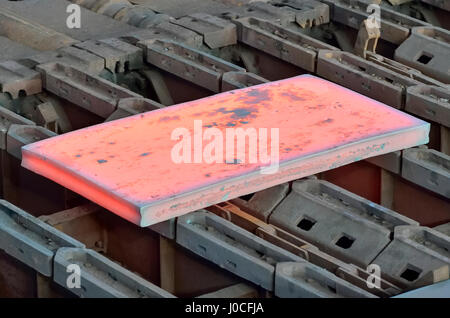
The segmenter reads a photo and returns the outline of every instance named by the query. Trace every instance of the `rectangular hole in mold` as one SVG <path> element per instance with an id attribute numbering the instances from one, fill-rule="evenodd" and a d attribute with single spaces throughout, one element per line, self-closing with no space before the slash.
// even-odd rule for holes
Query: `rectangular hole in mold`
<path id="1" fill-rule="evenodd" d="M 422 53 L 417 60 L 420 63 L 426 65 L 432 60 L 434 56 L 431 54 L 424 52 L 422 52 Z"/>
<path id="2" fill-rule="evenodd" d="M 312 219 L 307 217 L 303 217 L 297 225 L 297 227 L 305 231 L 309 231 L 316 223 L 316 221 Z"/>
<path id="3" fill-rule="evenodd" d="M 346 249 L 350 248 L 353 244 L 355 240 L 355 239 L 345 234 L 344 234 L 337 240 L 338 241 L 334 244 L 344 249 Z"/>
<path id="4" fill-rule="evenodd" d="M 408 281 L 412 282 L 418 279 L 422 270 L 410 264 L 408 264 L 405 269 L 400 276 L 402 278 Z"/>

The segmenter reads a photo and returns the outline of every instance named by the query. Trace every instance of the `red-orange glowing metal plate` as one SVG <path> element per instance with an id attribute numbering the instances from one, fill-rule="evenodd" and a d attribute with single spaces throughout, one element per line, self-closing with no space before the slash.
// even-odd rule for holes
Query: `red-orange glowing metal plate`
<path id="1" fill-rule="evenodd" d="M 208 206 L 269 187 L 367 158 L 418 145 L 428 143 L 429 124 L 335 84 L 312 76 L 306 75 L 234 91 L 90 127 L 45 140 L 23 147 L 23 166 L 60 184 L 80 194 L 124 218 L 141 226 L 148 226 Z M 181 141 L 170 139 L 175 128 L 185 128 L 192 134 L 191 144 L 194 149 L 194 120 L 202 120 L 203 132 L 210 127 L 216 128 L 226 136 L 226 128 L 267 128 L 268 137 L 272 128 L 279 128 L 279 170 L 271 174 L 262 174 L 260 168 L 268 164 L 238 160 L 227 161 L 224 153 L 221 163 L 174 163 L 171 154 L 173 147 Z M 249 154 L 249 138 L 244 153 Z M 202 150 L 212 139 L 203 141 Z M 273 139 L 268 138 L 268 147 Z"/>

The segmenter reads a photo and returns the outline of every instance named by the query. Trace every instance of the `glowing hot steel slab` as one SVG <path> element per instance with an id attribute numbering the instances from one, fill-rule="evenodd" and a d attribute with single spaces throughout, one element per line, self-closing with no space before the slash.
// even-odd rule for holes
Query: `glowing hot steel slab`
<path id="1" fill-rule="evenodd" d="M 269 187 L 370 157 L 422 144 L 428 142 L 429 124 L 330 82 L 311 76 L 300 76 L 294 78 L 238 90 L 94 126 L 45 140 L 23 147 L 23 166 L 56 182 L 80 194 L 128 220 L 142 226 L 146 226 L 208 206 Z M 246 158 L 227 152 L 226 128 L 244 128 L 248 134 L 244 151 Z M 269 163 L 262 161 L 263 153 L 276 155 L 276 151 L 271 151 L 271 144 L 279 153 L 279 168 L 268 171 L 260 170 Z M 184 153 L 186 162 L 189 158 L 193 163 L 176 163 Z M 256 150 L 257 160 L 249 160 Z M 261 144 L 252 146 L 255 137 Z"/>

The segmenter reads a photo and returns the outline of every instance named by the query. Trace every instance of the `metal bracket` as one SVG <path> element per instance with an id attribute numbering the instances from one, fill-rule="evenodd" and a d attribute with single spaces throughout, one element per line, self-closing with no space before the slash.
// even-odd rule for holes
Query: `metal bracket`
<path id="1" fill-rule="evenodd" d="M 340 84 L 348 88 L 396 108 L 402 108 L 403 106 L 406 93 L 406 87 L 418 85 L 420 82 L 402 75 L 347 52 L 320 50 L 318 57 L 317 74 L 325 78 Z"/>
<path id="2" fill-rule="evenodd" d="M 450 50 L 450 31 L 434 27 L 418 27 L 413 28 L 411 36 L 398 47 L 395 52 L 395 60 L 415 68 L 421 71 L 425 74 L 435 78 L 440 81 L 449 84 L 450 82 L 450 66 L 449 62 Z"/>
<path id="3" fill-rule="evenodd" d="M 448 88 L 420 85 L 407 88 L 407 93 L 405 110 L 414 114 L 450 128 L 450 92 Z"/>
<path id="4" fill-rule="evenodd" d="M 174 298 L 173 295 L 120 266 L 98 253 L 92 250 L 81 248 L 62 248 L 57 251 L 54 261 L 54 281 L 80 297 L 93 298 Z M 68 271 L 69 266 L 74 264 L 79 266 L 80 270 L 80 288 L 68 288 L 67 281 L 74 272 Z"/>
<path id="5" fill-rule="evenodd" d="M 44 64 L 53 62 L 57 62 L 66 64 L 77 68 L 93 74 L 99 74 L 105 67 L 105 63 L 104 59 L 96 55 L 90 53 L 84 50 L 79 49 L 72 46 L 71 47 L 67 47 L 54 51 L 48 51 L 23 59 L 24 63 L 30 64 L 33 68 L 40 64 Z"/>
<path id="6" fill-rule="evenodd" d="M 141 41 L 144 41 L 157 39 L 168 40 L 173 41 L 178 43 L 182 43 L 191 47 L 198 48 L 202 46 L 203 42 L 203 37 L 197 33 L 175 24 L 168 22 L 162 22 L 148 29 L 141 30 L 134 32 L 120 38 L 134 45 Z"/>
<path id="7" fill-rule="evenodd" d="M 223 92 L 230 91 L 235 89 L 239 89 L 269 82 L 269 81 L 255 74 L 246 72 L 228 72 L 223 74 L 222 79 L 222 87 L 221 91 Z"/>
<path id="8" fill-rule="evenodd" d="M 0 84 L 1 92 L 10 94 L 13 99 L 17 99 L 17 98 L 31 95 L 39 93 L 42 91 L 42 84 L 41 75 L 37 72 L 15 61 L 5 61 L 0 63 Z"/>
<path id="9" fill-rule="evenodd" d="M 426 188 L 447 198 L 450 198 L 450 156 L 444 154 L 435 150 L 413 148 L 415 149 L 407 149 L 403 151 L 402 177 L 418 185 Z"/>
<path id="10" fill-rule="evenodd" d="M 48 138 L 52 137 L 57 135 L 57 134 L 43 127 L 32 125 L 20 125 L 14 124 L 9 127 L 7 135 L 6 146 L 7 152 L 13 156 L 18 159 L 22 159 L 22 154 L 21 150 L 22 146 L 29 144 Z"/>
<path id="11" fill-rule="evenodd" d="M 400 293 L 401 291 L 398 287 L 380 277 L 380 287 L 369 288 L 367 285 L 367 279 L 371 274 L 366 270 L 351 264 L 345 263 L 334 257 L 321 251 L 315 246 L 275 226 L 271 225 L 270 226 L 261 227 L 256 230 L 256 234 L 260 237 L 290 252 L 303 258 L 313 264 L 323 268 L 355 286 L 365 290 L 379 297 L 389 297 Z"/>
<path id="12" fill-rule="evenodd" d="M 309 28 L 323 24 L 329 23 L 330 17 L 329 6 L 325 4 L 318 1 L 312 0 L 273 0 L 269 2 L 269 3 L 276 7 L 289 8 L 295 11 L 296 17 L 296 23 L 303 28 Z"/>
<path id="13" fill-rule="evenodd" d="M 0 200 L 0 248 L 10 255 L 47 277 L 51 277 L 53 273 L 53 259 L 56 252 L 60 247 L 84 247 L 84 245 L 29 214 L 4 200 Z"/>
<path id="14" fill-rule="evenodd" d="M 126 71 L 139 69 L 143 67 L 143 54 L 142 49 L 115 38 L 109 38 L 111 39 L 95 40 L 91 40 L 79 43 L 73 46 L 98 56 L 104 59 L 105 67 L 113 73 L 122 73 Z"/>
<path id="15" fill-rule="evenodd" d="M 119 100 L 117 110 L 108 117 L 105 122 L 127 117 L 138 114 L 163 108 L 164 106 L 152 100 L 143 98 L 138 98 L 132 97 L 130 98 L 124 98 Z"/>
<path id="16" fill-rule="evenodd" d="M 177 243 L 204 258 L 235 274 L 248 280 L 270 291 L 274 290 L 275 263 L 279 262 L 290 261 L 304 262 L 301 258 L 282 249 L 254 235 L 214 214 L 204 211 L 199 211 L 178 218 L 177 227 Z"/>
<path id="17" fill-rule="evenodd" d="M 430 24 L 397 12 L 385 6 L 380 6 L 381 21 L 381 39 L 382 39 L 394 44 L 400 44 L 409 37 L 411 28 L 418 26 L 426 26 Z M 321 0 L 330 6 L 332 17 L 332 21 L 338 22 L 353 28 L 355 29 L 359 29 L 362 22 L 368 18 L 369 18 L 371 13 L 367 12 L 369 4 L 367 1 L 359 0 Z"/>
<path id="18" fill-rule="evenodd" d="M 293 31 L 271 22 L 253 18 L 244 18 L 232 21 L 238 25 L 238 31 L 239 41 L 273 56 L 311 72 L 315 72 L 317 56 L 320 49 L 334 50 L 338 49 L 306 35 L 298 32 Z"/>
<path id="19" fill-rule="evenodd" d="M 66 65 L 58 63 L 52 63 L 37 66 L 37 69 L 43 73 L 44 79 L 44 87 L 49 91 L 87 110 L 104 118 L 109 117 L 116 109 L 118 100 L 122 98 L 133 97 L 142 97 L 142 96 L 97 76 L 85 72 L 79 69 Z"/>
<path id="20" fill-rule="evenodd" d="M 204 13 L 195 13 L 171 22 L 202 35 L 204 43 L 211 49 L 219 48 L 237 44 L 237 39 L 236 26 L 232 23 L 226 20 Z"/>
<path id="21" fill-rule="evenodd" d="M 394 236 L 394 240 L 377 257 L 373 262 L 373 264 L 379 265 L 383 274 L 400 286 L 409 287 L 414 287 L 417 281 L 432 271 L 446 265 L 450 265 L 450 237 L 437 231 L 425 227 L 407 226 L 400 226 L 395 229 Z"/>
<path id="22" fill-rule="evenodd" d="M 275 285 L 275 295 L 279 297 L 286 298 L 338 298 L 342 297 L 359 298 L 377 298 L 376 296 L 345 281 L 325 270 L 312 264 L 304 263 L 285 262 L 276 264 Z"/>
<path id="23" fill-rule="evenodd" d="M 390 236 L 396 226 L 403 225 L 418 225 L 418 223 L 395 212 L 353 194 L 328 182 L 320 180 L 306 180 L 294 182 L 291 193 L 282 201 L 270 216 L 269 222 L 315 245 L 325 252 L 344 261 L 366 268 L 369 263 L 379 254 L 391 240 Z"/>
<path id="24" fill-rule="evenodd" d="M 7 135 L 9 127 L 13 124 L 34 126 L 35 124 L 34 122 L 15 113 L 3 107 L 0 107 L 0 134 L 1 138 L 0 143 L 0 149 L 6 150 L 7 144 Z"/>
<path id="25" fill-rule="evenodd" d="M 175 42 L 162 40 L 151 40 L 137 43 L 139 46 L 145 49 L 146 61 L 168 72 L 178 76 L 188 81 L 217 93 L 220 92 L 222 74 L 231 71 L 236 71 L 245 72 L 245 69 L 232 64 L 221 59 L 206 53 Z"/>
<path id="26" fill-rule="evenodd" d="M 372 52 L 366 51 L 366 59 L 371 62 L 379 65 L 384 68 L 391 70 L 399 74 L 403 75 L 407 77 L 428 85 L 433 85 L 441 87 L 447 87 L 447 85 L 431 77 L 425 75 L 416 69 L 403 64 L 391 59 L 389 59 L 378 54 Z"/>

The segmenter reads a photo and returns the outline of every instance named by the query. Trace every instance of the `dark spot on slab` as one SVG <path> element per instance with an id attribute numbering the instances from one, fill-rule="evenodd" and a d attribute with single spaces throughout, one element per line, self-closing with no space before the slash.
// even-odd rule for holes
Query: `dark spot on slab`
<path id="1" fill-rule="evenodd" d="M 181 118 L 178 116 L 164 116 L 160 118 L 159 121 L 161 122 L 165 122 L 173 120 L 178 120 Z"/>
<path id="2" fill-rule="evenodd" d="M 243 119 L 247 117 L 255 118 L 257 116 L 252 113 L 255 113 L 259 111 L 256 108 L 248 107 L 234 108 L 236 109 L 228 110 L 223 107 L 222 107 L 215 110 L 215 113 L 211 114 L 213 115 L 216 113 L 228 114 L 232 114 L 231 118 L 234 119 Z"/>
<path id="3" fill-rule="evenodd" d="M 334 120 L 330 118 L 328 118 L 324 120 L 317 123 L 316 125 L 321 126 L 325 124 L 328 124 L 333 122 Z"/>
<path id="4" fill-rule="evenodd" d="M 247 91 L 247 96 L 258 96 L 260 95 L 260 91 L 256 89 L 254 89 L 250 90 L 248 93 Z"/>
<path id="5" fill-rule="evenodd" d="M 77 155 L 74 156 L 78 158 L 82 156 L 81 154 L 77 154 Z"/>
<path id="6" fill-rule="evenodd" d="M 231 111 L 233 114 L 231 117 L 236 119 L 240 118 L 244 118 L 251 115 L 253 112 L 257 112 L 257 110 L 253 108 L 237 108 Z"/>
<path id="7" fill-rule="evenodd" d="M 102 164 L 108 162 L 106 161 L 108 160 L 101 159 L 96 161 L 100 164 Z"/>
<path id="8" fill-rule="evenodd" d="M 250 122 L 246 121 L 240 121 L 240 123 L 244 124 L 248 124 Z"/>
<path id="9" fill-rule="evenodd" d="M 209 128 L 211 128 L 215 126 L 218 126 L 216 122 L 211 123 L 213 124 L 204 125 L 204 127 Z"/>
<path id="10" fill-rule="evenodd" d="M 117 144 L 114 142 L 109 142 L 110 145 Z"/>
<path id="11" fill-rule="evenodd" d="M 296 95 L 295 93 L 291 92 L 283 92 L 281 95 L 289 98 L 290 100 L 295 101 L 305 101 L 306 99 Z"/>
<path id="12" fill-rule="evenodd" d="M 237 126 L 235 125 L 237 124 L 230 122 L 229 123 L 228 122 L 226 126 L 231 127 Z"/>
<path id="13" fill-rule="evenodd" d="M 152 153 L 149 152 L 144 153 L 140 154 L 140 156 L 144 156 L 144 157 L 149 155 Z"/>
<path id="14" fill-rule="evenodd" d="M 246 96 L 242 96 L 237 99 L 237 101 L 241 101 L 246 104 L 259 104 L 265 101 L 267 101 L 271 99 L 269 89 L 259 90 L 261 89 L 252 89 L 246 93 Z"/>
<path id="15" fill-rule="evenodd" d="M 211 177 L 211 174 L 207 173 L 206 175 L 205 173 L 205 177 Z"/>

